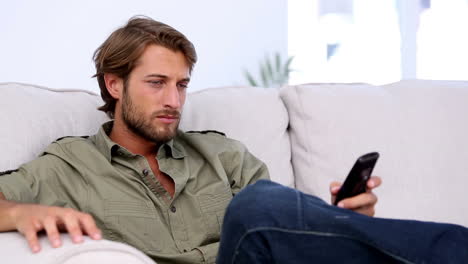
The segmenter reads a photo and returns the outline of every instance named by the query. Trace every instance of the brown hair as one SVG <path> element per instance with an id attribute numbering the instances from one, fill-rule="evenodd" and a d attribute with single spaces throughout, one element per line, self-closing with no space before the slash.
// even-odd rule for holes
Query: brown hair
<path id="1" fill-rule="evenodd" d="M 171 27 L 163 23 L 154 20 L 148 17 L 140 17 L 132 17 L 125 26 L 114 31 L 108 38 L 95 52 L 93 56 L 97 73 L 92 77 L 97 77 L 101 92 L 101 96 L 105 104 L 97 109 L 107 113 L 110 118 L 114 117 L 116 101 L 107 90 L 104 79 L 104 73 L 112 73 L 123 79 L 126 84 L 129 76 L 137 61 L 148 45 L 153 44 L 159 45 L 174 51 L 181 51 L 184 55 L 190 68 L 190 73 L 197 59 L 196 51 L 193 45 L 183 34 Z"/>

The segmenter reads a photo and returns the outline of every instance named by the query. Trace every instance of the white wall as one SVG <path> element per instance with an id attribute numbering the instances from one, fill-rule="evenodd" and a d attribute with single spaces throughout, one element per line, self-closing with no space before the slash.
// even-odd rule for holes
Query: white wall
<path id="1" fill-rule="evenodd" d="M 19 0 L 21 1 L 3 1 L 0 5 L 0 82 L 14 81 L 37 84 L 55 88 L 80 88 L 98 91 L 97 81 L 90 77 L 95 73 L 91 55 L 112 31 L 121 26 L 133 15 L 146 15 L 170 25 L 182 32 L 193 42 L 197 50 L 199 58 L 192 77 L 191 90 L 227 85 L 245 84 L 243 69 L 256 70 L 259 62 L 267 52 L 280 52 L 287 55 L 287 0 L 203 0 L 191 1 L 135 0 L 131 1 L 117 0 L 93 0 L 70 1 L 49 0 L 33 1 Z"/>

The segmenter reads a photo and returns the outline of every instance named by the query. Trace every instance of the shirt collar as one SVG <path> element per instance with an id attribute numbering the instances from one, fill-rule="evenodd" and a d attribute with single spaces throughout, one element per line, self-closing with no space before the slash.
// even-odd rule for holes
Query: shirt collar
<path id="1" fill-rule="evenodd" d="M 177 159 L 184 158 L 186 155 L 185 149 L 184 148 L 180 141 L 179 134 L 182 132 L 178 131 L 173 139 L 169 141 L 164 144 L 166 146 L 170 149 L 170 154 L 173 158 Z"/>
<path id="2" fill-rule="evenodd" d="M 112 157 L 112 153 L 116 151 L 119 147 L 119 145 L 111 140 L 108 135 L 109 134 L 111 130 L 113 125 L 113 121 L 108 121 L 102 125 L 97 134 L 93 136 L 93 140 L 99 152 L 101 152 L 106 158 L 110 163 Z"/>
<path id="3" fill-rule="evenodd" d="M 94 135 L 93 139 L 99 152 L 103 154 L 110 163 L 113 155 L 120 151 L 128 155 L 134 155 L 127 150 L 123 147 L 112 141 L 108 135 L 109 135 L 113 126 L 113 121 L 110 121 L 103 124 L 96 135 Z M 160 148 L 158 152 L 158 158 L 161 154 L 164 158 L 165 157 L 169 156 L 176 159 L 180 159 L 185 157 L 186 153 L 184 148 L 180 141 L 179 137 L 180 131 L 178 131 L 173 139 L 163 144 Z M 163 149 L 165 151 L 160 151 Z"/>

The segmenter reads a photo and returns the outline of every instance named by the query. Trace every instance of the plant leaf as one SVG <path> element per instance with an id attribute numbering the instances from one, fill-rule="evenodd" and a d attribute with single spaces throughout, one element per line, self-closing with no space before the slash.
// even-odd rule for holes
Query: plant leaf
<path id="1" fill-rule="evenodd" d="M 244 71 L 245 77 L 250 85 L 253 86 L 259 87 L 260 85 L 266 88 L 274 88 L 282 86 L 288 82 L 290 73 L 293 71 L 290 67 L 294 56 L 289 57 L 284 63 L 279 52 L 277 52 L 271 55 L 266 55 L 264 59 L 260 61 L 259 68 L 259 75 L 258 82 L 248 71 Z"/>
<path id="2" fill-rule="evenodd" d="M 278 74 L 281 70 L 281 59 L 280 54 L 278 51 L 275 55 L 275 61 L 276 71 Z"/>
<path id="3" fill-rule="evenodd" d="M 265 65 L 263 64 L 261 64 L 260 69 L 260 71 L 262 82 L 263 87 L 269 87 L 268 83 L 267 70 Z"/>
<path id="4" fill-rule="evenodd" d="M 244 74 L 250 86 L 258 87 L 258 85 L 254 78 L 253 77 L 248 71 L 244 71 Z"/>
<path id="5" fill-rule="evenodd" d="M 289 57 L 284 66 L 283 73 L 283 77 L 284 75 L 286 82 L 289 78 L 289 75 L 291 71 L 290 65 L 292 61 L 294 58 L 294 56 L 290 56 L 292 57 Z"/>
<path id="6" fill-rule="evenodd" d="M 272 63 L 269 56 L 267 58 L 266 56 L 265 64 L 266 68 L 267 76 L 268 79 L 270 84 L 274 84 L 275 82 L 275 75 L 273 71 Z"/>

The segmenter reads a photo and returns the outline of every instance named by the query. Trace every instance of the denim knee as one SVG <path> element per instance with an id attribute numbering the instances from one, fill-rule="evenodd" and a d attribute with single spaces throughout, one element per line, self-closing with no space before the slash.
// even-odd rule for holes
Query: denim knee
<path id="1" fill-rule="evenodd" d="M 226 211 L 225 220 L 224 224 L 231 225 L 242 226 L 246 228 L 253 228 L 259 226 L 269 226 L 278 224 L 283 221 L 278 218 L 296 217 L 299 209 L 298 205 L 299 191 L 267 180 L 261 180 L 256 183 L 247 187 L 237 194 L 230 203 Z"/>
<path id="2" fill-rule="evenodd" d="M 468 261 L 468 250 L 466 250 L 468 247 L 468 229 L 462 226 L 447 224 L 444 232 L 438 236 L 437 240 L 433 244 L 431 250 L 432 255 L 431 258 L 435 260 L 448 260 L 463 259 Z"/>

